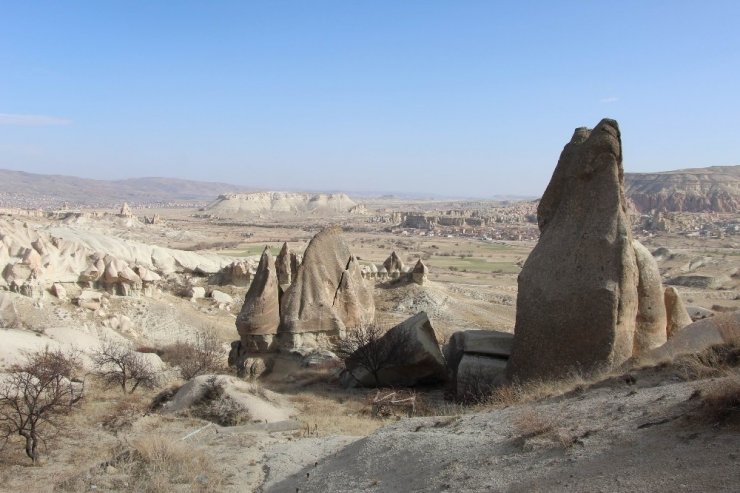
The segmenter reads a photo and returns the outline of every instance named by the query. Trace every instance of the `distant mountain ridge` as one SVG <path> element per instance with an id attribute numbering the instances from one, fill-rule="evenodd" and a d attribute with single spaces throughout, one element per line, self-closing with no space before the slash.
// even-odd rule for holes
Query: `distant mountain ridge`
<path id="1" fill-rule="evenodd" d="M 735 166 L 717 166 L 651 173 L 625 173 L 625 193 L 639 212 L 647 212 L 654 210 L 668 212 L 710 212 L 735 213 L 740 210 L 740 165 Z"/>
<path id="2" fill-rule="evenodd" d="M 172 178 L 151 177 L 116 180 L 98 180 L 58 175 L 48 175 L 9 170 L 0 170 L 0 206 L 9 207 L 61 207 L 66 201 L 71 207 L 82 206 L 113 207 L 127 202 L 133 205 L 140 204 L 191 202 L 210 202 L 218 195 L 231 192 L 246 192 L 254 190 L 246 187 L 222 183 L 205 182 Z"/>
<path id="3" fill-rule="evenodd" d="M 58 208 L 66 203 L 71 207 L 115 207 L 126 201 L 132 205 L 176 204 L 185 205 L 190 202 L 197 202 L 201 205 L 213 203 L 216 198 L 226 194 L 260 192 L 265 189 L 222 183 L 205 182 L 173 178 L 152 177 L 115 180 L 98 180 L 58 175 L 47 175 L 0 169 L 0 207 L 43 208 Z M 650 173 L 625 173 L 625 192 L 638 211 L 647 212 L 654 210 L 673 212 L 726 212 L 735 213 L 740 211 L 740 166 L 714 166 L 709 167 Z M 336 202 L 344 208 L 344 200 L 331 201 L 330 209 Z M 311 205 L 325 207 L 322 201 Z M 307 195 L 319 195 L 315 192 Z"/>

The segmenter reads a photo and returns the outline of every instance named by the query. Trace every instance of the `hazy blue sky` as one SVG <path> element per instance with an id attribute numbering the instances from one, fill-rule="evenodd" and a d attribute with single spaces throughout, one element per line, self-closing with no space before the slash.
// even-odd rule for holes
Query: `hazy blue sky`
<path id="1" fill-rule="evenodd" d="M 593 126 L 604 116 L 618 119 L 622 129 L 626 171 L 648 171 L 740 163 L 740 2 L 736 1 L 429 1 L 140 1 L 0 1 L 0 168 L 101 178 L 168 176 L 283 189 L 404 190 L 455 195 L 542 194 L 563 146 L 576 126 Z"/>

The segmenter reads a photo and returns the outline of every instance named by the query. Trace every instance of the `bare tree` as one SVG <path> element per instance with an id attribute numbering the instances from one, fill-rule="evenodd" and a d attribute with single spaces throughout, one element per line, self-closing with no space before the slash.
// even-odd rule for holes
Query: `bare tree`
<path id="1" fill-rule="evenodd" d="M 133 393 L 138 387 L 153 388 L 157 386 L 159 379 L 157 373 L 150 363 L 143 354 L 137 352 L 114 341 L 109 340 L 101 343 L 100 347 L 92 353 L 92 359 L 98 376 L 109 386 L 120 386 L 123 392 Z"/>
<path id="2" fill-rule="evenodd" d="M 345 363 L 345 367 L 350 371 L 354 368 L 363 368 L 373 376 L 376 387 L 381 385 L 380 375 L 383 370 L 408 361 L 413 355 L 412 341 L 407 331 L 397 328 L 386 331 L 383 327 L 375 323 L 371 323 L 349 331 L 344 339 L 340 340 L 335 348 L 335 352 Z"/>
<path id="3" fill-rule="evenodd" d="M 188 380 L 203 374 L 219 372 L 224 368 L 223 361 L 225 352 L 222 343 L 212 334 L 198 334 L 193 342 L 178 342 L 169 346 L 164 349 L 163 359 L 170 363 L 179 367 L 182 378 Z"/>
<path id="4" fill-rule="evenodd" d="M 50 437 L 51 432 L 61 426 L 60 417 L 68 413 L 83 396 L 84 383 L 73 383 L 74 373 L 80 368 L 80 360 L 76 353 L 66 353 L 58 349 L 51 351 L 48 347 L 42 351 L 26 355 L 24 362 L 11 367 L 5 375 L 0 376 L 0 432 L 4 437 L 4 446 L 12 435 L 17 434 L 25 439 L 25 453 L 35 464 L 39 459 L 38 445 Z"/>

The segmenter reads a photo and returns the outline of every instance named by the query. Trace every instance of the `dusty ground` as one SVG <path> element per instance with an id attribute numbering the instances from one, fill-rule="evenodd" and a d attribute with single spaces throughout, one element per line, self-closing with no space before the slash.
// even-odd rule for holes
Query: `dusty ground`
<path id="1" fill-rule="evenodd" d="M 249 424 L 224 428 L 193 417 L 153 414 L 147 409 L 156 391 L 127 396 L 93 385 L 82 407 L 71 416 L 66 431 L 46 446 L 41 467 L 32 467 L 13 440 L 0 453 L 0 491 L 22 491 L 32 484 L 37 491 L 139 491 L 321 491 L 536 491 L 737 490 L 740 450 L 738 428 L 691 418 L 702 402 L 692 395 L 717 383 L 719 376 L 686 380 L 672 370 L 639 373 L 634 386 L 617 379 L 569 395 L 523 404 L 466 408 L 443 400 L 443 389 L 418 389 L 425 413 L 437 416 L 379 420 L 370 416 L 371 391 L 340 389 L 331 370 L 311 372 L 295 369 L 264 379 L 263 386 L 286 396 L 297 413 L 283 424 Z M 533 242 L 495 242 L 466 237 L 403 236 L 353 217 L 346 238 L 363 263 L 381 264 L 394 249 L 408 265 L 422 257 L 432 271 L 426 286 L 375 282 L 378 319 L 389 326 L 424 309 L 429 315 L 440 340 L 463 328 L 514 330 L 517 277 Z M 12 363 L 21 349 L 38 349 L 47 344 L 73 344 L 84 349 L 106 335 L 121 335 L 141 346 L 159 347 L 207 331 L 224 343 L 224 359 L 229 342 L 237 338 L 234 321 L 247 288 L 224 287 L 236 301 L 229 310 L 220 310 L 209 300 L 189 301 L 168 290 L 151 298 L 111 297 L 104 314 L 96 315 L 50 296 L 39 302 L 8 293 L 11 305 L 0 306 L 4 328 L 0 328 L 0 366 Z M 170 247 L 215 252 L 234 257 L 258 255 L 267 244 L 276 254 L 283 241 L 299 252 L 327 220 L 318 218 L 286 223 L 217 221 L 191 217 L 192 210 L 159 210 L 163 223 L 145 228 L 108 220 L 88 220 L 89 227 L 104 228 L 113 236 Z M 718 279 L 712 287 L 677 286 L 687 304 L 720 311 L 740 308 L 737 283 L 740 258 L 734 238 L 692 239 L 675 233 L 641 238 L 651 251 L 663 247 L 670 252 L 658 261 L 664 281 L 682 276 L 704 276 Z M 124 332 L 111 326 L 110 317 L 127 315 L 132 327 Z"/>
<path id="2" fill-rule="evenodd" d="M 737 371 L 719 374 L 714 378 L 684 382 L 672 369 L 650 370 L 630 372 L 630 378 L 616 378 L 558 397 L 509 406 L 485 412 L 439 417 L 404 419 L 360 440 L 282 480 L 268 483 L 265 492 L 425 491 L 735 491 L 740 480 L 740 432 L 737 403 L 740 380 Z M 715 389 L 734 395 L 734 419 L 725 422 L 713 415 L 702 398 Z"/>

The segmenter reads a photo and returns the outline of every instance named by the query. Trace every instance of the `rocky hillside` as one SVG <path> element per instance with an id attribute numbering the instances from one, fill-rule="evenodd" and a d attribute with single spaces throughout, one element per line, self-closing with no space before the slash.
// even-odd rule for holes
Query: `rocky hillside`
<path id="1" fill-rule="evenodd" d="M 648 212 L 652 210 L 671 212 L 738 212 L 740 208 L 740 166 L 713 166 L 715 167 L 699 168 L 653 173 L 625 173 L 625 191 L 639 212 Z"/>
<path id="2" fill-rule="evenodd" d="M 85 206 L 108 207 L 120 206 L 123 201 L 133 205 L 142 204 L 166 204 L 195 201 L 205 202 L 220 194 L 227 192 L 246 191 L 245 187 L 226 184 L 154 177 L 117 180 L 95 180 L 68 176 L 36 174 L 10 170 L 0 170 L 0 207 L 57 208 L 66 203 L 71 207 Z"/>
<path id="3" fill-rule="evenodd" d="M 240 194 L 223 194 L 202 210 L 208 214 L 220 217 L 229 217 L 275 213 L 280 214 L 309 214 L 318 215 L 344 213 L 349 212 L 358 205 L 346 195 L 342 193 L 332 194 L 317 194 L 282 192 L 256 192 Z"/>

